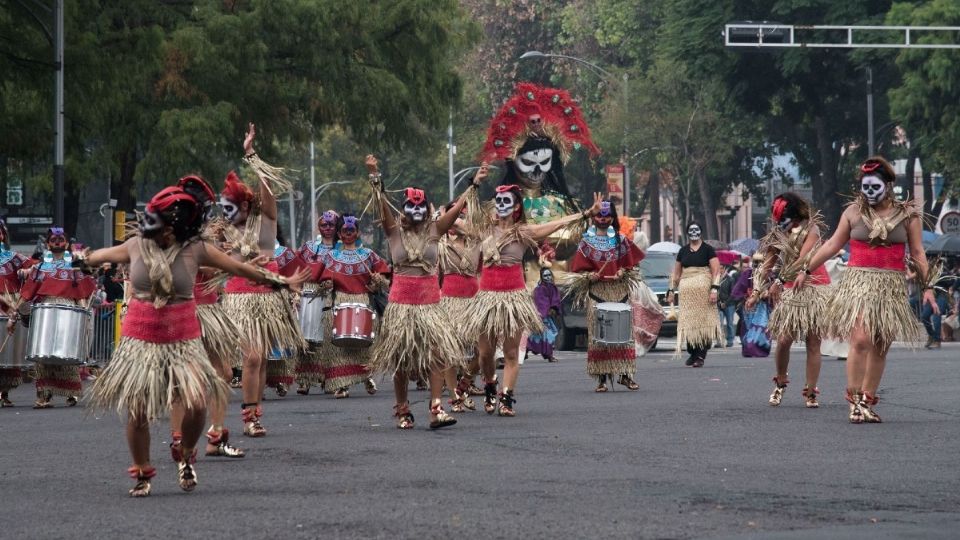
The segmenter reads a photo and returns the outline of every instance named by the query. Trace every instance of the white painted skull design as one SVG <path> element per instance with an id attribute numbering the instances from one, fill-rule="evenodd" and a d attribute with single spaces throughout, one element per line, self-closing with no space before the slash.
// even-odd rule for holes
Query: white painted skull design
<path id="1" fill-rule="evenodd" d="M 701 229 L 699 225 L 694 224 L 689 226 L 687 231 L 689 240 L 693 241 L 701 238 L 702 233 Z"/>
<path id="2" fill-rule="evenodd" d="M 886 184 L 879 176 L 870 175 L 868 176 L 864 176 L 861 181 L 861 191 L 870 205 L 876 205 L 886 197 Z"/>
<path id="3" fill-rule="evenodd" d="M 219 203 L 223 213 L 224 218 L 235 225 L 240 212 L 240 207 L 236 204 L 225 197 L 221 197 Z"/>
<path id="4" fill-rule="evenodd" d="M 546 174 L 551 170 L 552 166 L 553 151 L 549 148 L 541 148 L 525 152 L 517 157 L 516 162 L 517 167 L 525 180 L 534 185 L 541 184 Z"/>
<path id="5" fill-rule="evenodd" d="M 498 217 L 502 219 L 510 216 L 513 214 L 516 203 L 514 194 L 511 192 L 505 192 L 503 193 L 499 193 L 495 196 L 494 201 Z"/>
<path id="6" fill-rule="evenodd" d="M 426 203 L 419 204 L 415 204 L 409 201 L 404 204 L 403 211 L 412 222 L 418 223 L 424 221 L 428 210 Z"/>

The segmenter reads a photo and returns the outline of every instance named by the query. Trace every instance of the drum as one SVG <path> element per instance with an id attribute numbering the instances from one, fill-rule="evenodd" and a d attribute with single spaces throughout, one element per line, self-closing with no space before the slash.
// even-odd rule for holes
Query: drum
<path id="1" fill-rule="evenodd" d="M 331 343 L 342 348 L 365 348 L 371 345 L 375 336 L 374 326 L 375 326 L 376 313 L 366 305 L 361 303 L 343 303 L 336 306 L 333 311 L 334 320 Z"/>
<path id="2" fill-rule="evenodd" d="M 299 316 L 299 320 L 303 336 L 309 343 L 320 344 L 324 341 L 324 326 L 326 312 L 324 310 L 326 303 L 325 299 L 319 295 L 305 291 L 301 299 Z"/>
<path id="3" fill-rule="evenodd" d="M 90 350 L 90 341 L 91 311 L 77 306 L 46 304 L 35 304 L 31 310 L 26 357 L 27 361 L 56 365 L 80 365 L 86 361 Z"/>
<path id="4" fill-rule="evenodd" d="M 632 340 L 632 310 L 630 304 L 611 302 L 596 303 L 593 337 L 593 341 L 606 344 L 626 344 Z"/>
<path id="5" fill-rule="evenodd" d="M 0 329 L 3 333 L 3 339 L 0 339 L 0 368 L 6 369 L 11 368 L 28 368 L 33 362 L 27 361 L 25 356 L 26 350 L 28 330 L 21 324 L 17 324 L 14 334 L 10 335 L 6 333 L 6 326 L 9 319 L 5 316 L 0 316 Z"/>

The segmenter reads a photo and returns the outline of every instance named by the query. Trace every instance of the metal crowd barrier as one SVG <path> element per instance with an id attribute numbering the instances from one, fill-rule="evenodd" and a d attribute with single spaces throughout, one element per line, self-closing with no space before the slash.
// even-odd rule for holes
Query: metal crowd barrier
<path id="1" fill-rule="evenodd" d="M 109 362 L 119 340 L 122 306 L 123 302 L 114 302 L 92 307 L 93 317 L 93 322 L 91 346 L 88 364 L 104 366 Z"/>

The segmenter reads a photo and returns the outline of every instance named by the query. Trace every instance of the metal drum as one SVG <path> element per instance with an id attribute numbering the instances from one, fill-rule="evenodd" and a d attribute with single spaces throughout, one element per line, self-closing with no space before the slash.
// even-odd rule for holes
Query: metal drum
<path id="1" fill-rule="evenodd" d="M 31 310 L 28 338 L 26 361 L 57 365 L 79 365 L 85 363 L 90 350 L 90 341 L 91 311 L 77 306 L 46 304 L 35 304 Z"/>
<path id="2" fill-rule="evenodd" d="M 341 303 L 334 308 L 334 320 L 331 343 L 342 348 L 365 348 L 371 345 L 375 336 L 374 326 L 375 326 L 376 313 L 366 305 L 361 303 Z"/>
<path id="3" fill-rule="evenodd" d="M 611 302 L 596 303 L 595 314 L 595 319 L 593 331 L 593 341 L 606 344 L 626 344 L 632 340 L 632 310 L 630 304 Z"/>
<path id="4" fill-rule="evenodd" d="M 319 295 L 314 293 L 305 291 L 301 299 L 299 315 L 299 320 L 303 336 L 309 343 L 320 344 L 324 342 L 324 330 L 326 315 L 324 310 L 326 303 L 325 299 Z"/>
<path id="5" fill-rule="evenodd" d="M 22 324 L 17 324 L 14 334 L 11 335 L 6 333 L 6 326 L 9 320 L 7 316 L 0 316 L 0 332 L 3 332 L 3 339 L 0 339 L 0 345 L 2 345 L 2 349 L 0 349 L 0 368 L 6 369 L 13 368 L 27 368 L 34 362 L 26 360 L 27 330 Z"/>

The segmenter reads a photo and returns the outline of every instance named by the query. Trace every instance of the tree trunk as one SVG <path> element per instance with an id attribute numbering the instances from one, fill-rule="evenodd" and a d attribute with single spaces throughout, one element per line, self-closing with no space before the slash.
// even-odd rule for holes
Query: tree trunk
<path id="1" fill-rule="evenodd" d="M 915 167 L 916 161 L 920 154 L 920 149 L 919 145 L 912 145 L 909 150 L 908 155 L 905 172 L 905 176 L 900 183 L 901 187 L 903 190 L 904 200 L 910 200 L 914 198 L 914 187 Z"/>
<path id="2" fill-rule="evenodd" d="M 719 230 L 716 209 L 716 205 L 710 192 L 706 174 L 704 170 L 697 170 L 696 177 L 698 191 L 701 201 L 701 206 L 704 216 L 705 238 L 710 239 L 719 240 Z"/>
<path id="3" fill-rule="evenodd" d="M 650 235 L 649 242 L 653 244 L 661 241 L 662 226 L 661 219 L 660 192 L 660 186 L 659 169 L 656 167 L 652 167 L 648 186 L 649 200 L 651 205 L 650 210 Z"/>
<path id="4" fill-rule="evenodd" d="M 63 227 L 68 236 L 76 237 L 79 218 L 79 211 L 80 195 L 78 186 L 71 182 L 65 180 L 64 184 L 64 223 L 58 225 Z M 82 242 L 82 239 L 77 238 L 77 240 Z"/>
<path id="5" fill-rule="evenodd" d="M 119 175 L 112 178 L 111 187 L 111 197 L 117 199 L 117 210 L 124 210 L 132 214 L 136 209 L 136 200 L 134 175 L 138 161 L 134 150 L 130 149 L 123 152 L 119 157 Z"/>
<path id="6" fill-rule="evenodd" d="M 923 210 L 925 219 L 923 220 L 925 229 L 928 228 L 927 223 L 932 221 L 935 227 L 937 217 L 933 213 L 934 206 L 936 201 L 933 200 L 933 193 L 932 176 L 928 167 L 929 161 L 921 161 L 922 173 L 922 179 L 923 201 L 924 199 Z"/>
<path id="7" fill-rule="evenodd" d="M 820 173 L 811 178 L 811 182 L 815 207 L 822 212 L 826 224 L 831 232 L 835 229 L 843 211 L 842 194 L 838 188 L 837 169 L 837 160 L 839 152 L 834 149 L 825 118 L 821 116 L 817 116 L 814 121 L 819 169 Z"/>

